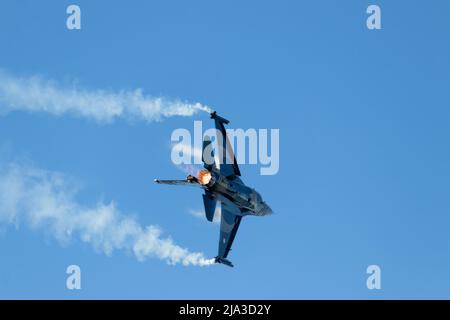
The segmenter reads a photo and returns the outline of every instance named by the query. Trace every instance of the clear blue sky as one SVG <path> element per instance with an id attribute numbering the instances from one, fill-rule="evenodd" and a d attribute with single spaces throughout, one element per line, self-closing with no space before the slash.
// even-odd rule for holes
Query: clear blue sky
<path id="1" fill-rule="evenodd" d="M 274 176 L 259 176 L 259 166 L 240 166 L 245 181 L 259 190 L 276 213 L 266 218 L 247 217 L 243 220 L 230 257 L 236 267 L 232 269 L 221 265 L 205 268 L 168 265 L 155 258 L 141 263 L 125 252 L 117 251 L 109 258 L 77 240 L 64 247 L 43 232 L 3 226 L 0 233 L 0 298 L 320 298 L 450 298 L 450 19 L 449 1 L 154 1 L 5 1 L 0 4 L 0 68 L 17 75 L 39 74 L 57 81 L 75 77 L 87 89 L 121 90 L 143 88 L 146 93 L 206 103 L 231 120 L 234 128 L 280 128 L 280 172 Z M 218 226 L 189 215 L 189 209 L 203 209 L 200 190 L 154 186 L 153 178 L 180 178 L 184 175 L 170 162 L 169 137 L 174 128 L 191 128 L 195 119 L 207 120 L 206 115 L 173 118 L 157 123 L 118 121 L 108 126 L 84 119 L 17 112 L 0 117 L 0 151 L 29 160 L 41 168 L 62 172 L 83 181 L 84 189 L 77 199 L 88 206 L 100 199 L 116 201 L 123 212 L 133 212 L 142 224 L 158 224 L 177 244 L 213 257 L 217 251 Z M 65 8 L 73 2 L 82 9 L 82 31 L 67 31 Z M 82 270 L 82 291 L 68 291 L 65 287 L 67 265 L 78 264 Z M 382 267 L 382 291 L 371 291 L 366 288 L 366 267 L 372 263 Z M 382 10 L 382 31 L 370 31 L 365 27 L 367 5 L 378 4 Z"/>

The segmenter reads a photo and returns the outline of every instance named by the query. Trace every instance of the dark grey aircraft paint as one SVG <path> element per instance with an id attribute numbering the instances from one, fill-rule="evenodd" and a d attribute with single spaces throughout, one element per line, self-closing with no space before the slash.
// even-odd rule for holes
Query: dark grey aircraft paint
<path id="1" fill-rule="evenodd" d="M 204 189 L 203 199 L 205 210 L 205 214 L 208 221 L 213 221 L 214 213 L 219 200 L 221 203 L 221 214 L 220 233 L 218 255 L 215 259 L 215 263 L 220 263 L 233 267 L 232 263 L 226 259 L 230 250 L 243 216 L 249 215 L 262 216 L 273 213 L 271 209 L 263 200 L 260 194 L 255 190 L 249 187 L 239 178 L 241 174 L 226 132 L 224 125 L 229 123 L 229 121 L 217 115 L 214 111 L 210 117 L 214 119 L 217 132 L 219 152 L 219 163 L 215 164 L 213 160 L 212 161 L 206 160 L 202 157 L 204 164 L 204 169 L 200 171 L 198 178 L 190 175 L 184 180 L 155 180 L 156 183 L 174 185 L 193 185 L 198 186 Z M 207 148 L 211 149 L 211 140 L 206 135 L 203 144 L 203 152 Z M 212 152 L 208 159 L 214 159 Z"/>

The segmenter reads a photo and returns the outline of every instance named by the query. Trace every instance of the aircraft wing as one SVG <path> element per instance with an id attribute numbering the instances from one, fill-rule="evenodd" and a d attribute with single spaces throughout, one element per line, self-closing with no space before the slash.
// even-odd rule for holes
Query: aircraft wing
<path id="1" fill-rule="evenodd" d="M 222 202 L 221 218 L 220 229 L 220 235 L 219 242 L 218 255 L 216 258 L 216 262 L 225 264 L 232 267 L 231 262 L 226 259 L 228 254 L 230 250 L 238 229 L 242 218 L 239 214 L 239 208 L 235 205 L 230 203 Z"/>
<path id="2" fill-rule="evenodd" d="M 217 142 L 219 150 L 219 158 L 220 172 L 227 177 L 232 176 L 241 176 L 240 170 L 238 165 L 230 142 L 225 129 L 224 124 L 228 124 L 229 121 L 217 115 L 215 111 L 211 114 L 211 118 L 215 120 L 215 126 L 217 131 L 221 133 L 222 139 L 218 139 Z"/>

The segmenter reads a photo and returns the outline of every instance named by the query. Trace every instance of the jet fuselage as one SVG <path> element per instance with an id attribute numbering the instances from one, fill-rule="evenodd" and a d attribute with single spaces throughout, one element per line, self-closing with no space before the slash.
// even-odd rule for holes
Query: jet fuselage
<path id="1" fill-rule="evenodd" d="M 207 184 L 203 185 L 203 188 L 208 192 L 220 198 L 221 201 L 228 201 L 236 205 L 240 210 L 242 216 L 247 215 L 254 215 L 261 216 L 270 214 L 273 212 L 270 208 L 263 200 L 260 194 L 256 190 L 245 185 L 239 177 L 235 176 L 231 179 L 227 178 L 215 168 L 208 172 L 211 174 L 211 178 Z"/>

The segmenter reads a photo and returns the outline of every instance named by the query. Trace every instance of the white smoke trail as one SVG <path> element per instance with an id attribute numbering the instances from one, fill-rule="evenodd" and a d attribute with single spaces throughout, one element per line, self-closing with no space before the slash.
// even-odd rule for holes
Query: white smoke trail
<path id="1" fill-rule="evenodd" d="M 195 253 L 176 245 L 170 237 L 163 238 L 161 230 L 155 226 L 142 227 L 134 217 L 122 214 L 113 201 L 108 204 L 100 202 L 96 206 L 84 207 L 75 200 L 77 189 L 67 182 L 67 178 L 61 174 L 14 163 L 0 167 L 0 224 L 13 224 L 17 226 L 24 224 L 32 229 L 42 229 L 48 232 L 60 242 L 65 244 L 76 238 L 92 245 L 95 249 L 110 255 L 115 250 L 121 249 L 131 251 L 138 260 L 142 261 L 149 257 L 156 257 L 170 264 L 205 266 L 213 264 L 215 259 L 206 259 L 202 253 Z"/>
<path id="2" fill-rule="evenodd" d="M 164 118 L 175 116 L 191 116 L 199 111 L 212 112 L 210 108 L 199 103 L 187 103 L 160 97 L 153 97 L 145 95 L 141 89 L 115 92 L 102 90 L 89 90 L 79 87 L 75 84 L 64 86 L 50 80 L 45 79 L 39 76 L 21 77 L 14 76 L 4 71 L 0 71 L 0 114 L 15 111 L 43 112 L 55 115 L 71 114 L 77 116 L 95 120 L 102 123 L 109 123 L 118 118 L 143 120 L 147 122 L 158 121 Z"/>

